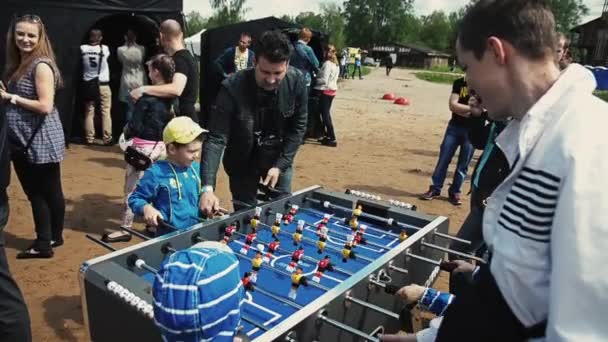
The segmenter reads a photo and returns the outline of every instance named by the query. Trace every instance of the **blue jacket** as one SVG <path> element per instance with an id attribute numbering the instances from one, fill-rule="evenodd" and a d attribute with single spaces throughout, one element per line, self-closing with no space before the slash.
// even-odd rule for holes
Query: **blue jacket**
<path id="1" fill-rule="evenodd" d="M 304 73 L 306 81 L 306 85 L 308 86 L 311 84 L 313 71 L 317 72 L 319 68 L 319 62 L 312 48 L 302 41 L 298 40 L 294 45 L 294 50 L 290 60 L 290 65 L 300 70 Z"/>
<path id="2" fill-rule="evenodd" d="M 235 57 L 236 47 L 230 47 L 225 50 L 214 62 L 220 73 L 225 77 L 231 74 L 236 72 L 236 67 L 234 63 Z M 250 48 L 248 52 L 247 68 L 253 68 L 253 61 L 255 54 Z"/>
<path id="3" fill-rule="evenodd" d="M 149 169 L 145 171 L 144 175 L 139 181 L 135 190 L 128 199 L 130 209 L 137 215 L 143 216 L 143 206 L 150 204 L 160 211 L 165 221 L 177 229 L 186 229 L 198 223 L 199 211 L 198 207 L 201 183 L 199 178 L 200 170 L 200 164 L 195 162 L 188 168 L 174 166 L 169 161 L 156 161 Z"/>

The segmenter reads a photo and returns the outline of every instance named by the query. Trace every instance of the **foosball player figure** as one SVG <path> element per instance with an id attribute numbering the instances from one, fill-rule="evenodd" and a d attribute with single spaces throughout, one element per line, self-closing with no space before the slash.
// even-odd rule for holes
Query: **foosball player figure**
<path id="1" fill-rule="evenodd" d="M 298 267 L 291 277 L 291 288 L 289 293 L 288 296 L 290 299 L 295 300 L 296 298 L 297 290 L 300 285 L 304 286 L 308 286 L 306 277 L 302 275 L 303 271 L 302 268 Z"/>
<path id="2" fill-rule="evenodd" d="M 293 221 L 299 208 L 297 205 L 292 205 L 290 210 L 284 217 L 284 223 L 287 224 L 291 224 Z"/>
<path id="3" fill-rule="evenodd" d="M 263 259 L 263 261 L 267 263 L 271 261 L 270 260 L 274 255 L 274 254 L 279 247 L 280 246 L 280 242 L 278 238 L 274 238 L 276 239 L 272 242 L 268 244 L 268 251 L 265 255 Z"/>
<path id="4" fill-rule="evenodd" d="M 227 227 L 226 227 L 224 235 L 224 242 L 227 243 L 229 242 L 234 233 L 237 229 L 237 226 L 234 224 L 232 224 Z"/>
<path id="5" fill-rule="evenodd" d="M 245 272 L 244 275 L 245 276 L 241 279 L 243 287 L 248 291 L 254 291 L 254 285 L 251 279 L 251 275 L 252 276 L 250 272 Z"/>
<path id="6" fill-rule="evenodd" d="M 333 271 L 333 266 L 330 261 L 330 258 L 327 254 L 323 259 L 318 262 L 317 266 L 317 270 L 314 277 L 311 279 L 314 281 L 318 283 L 319 283 L 322 276 L 325 271 Z"/>
<path id="7" fill-rule="evenodd" d="M 240 251 L 241 253 L 246 255 L 247 254 L 249 249 L 256 238 L 256 233 L 254 232 L 246 235 L 245 246 L 242 247 Z"/>
<path id="8" fill-rule="evenodd" d="M 326 245 L 329 229 L 326 227 L 324 227 L 319 234 L 319 239 L 317 243 L 318 250 L 318 254 L 322 254 Z"/>
<path id="9" fill-rule="evenodd" d="M 400 233 L 399 237 L 399 241 L 401 242 L 405 241 L 408 237 L 408 236 L 405 230 L 402 230 Z"/>
<path id="10" fill-rule="evenodd" d="M 272 236 L 275 238 L 277 238 L 280 232 L 281 228 L 282 214 L 277 212 L 275 220 L 272 226 L 271 225 Z"/>
<path id="11" fill-rule="evenodd" d="M 346 243 L 343 248 L 342 253 L 343 258 L 342 261 L 346 263 L 349 258 L 351 259 L 355 259 L 355 254 L 352 249 L 353 249 L 353 242 L 354 238 L 351 236 L 349 236 Z"/>
<path id="12" fill-rule="evenodd" d="M 317 226 L 317 234 L 320 234 L 321 230 L 323 230 L 323 228 L 327 226 L 331 217 L 331 215 L 329 214 L 324 214 L 324 216 L 322 220 Z"/>
<path id="13" fill-rule="evenodd" d="M 262 254 L 260 251 L 257 251 L 254 257 L 251 262 L 252 265 L 251 280 L 254 283 L 258 282 L 257 281 L 257 276 L 260 269 L 263 263 Z"/>
<path id="14" fill-rule="evenodd" d="M 286 270 L 290 272 L 293 272 L 296 268 L 299 262 L 302 258 L 304 255 L 304 249 L 301 245 L 297 250 L 293 252 L 292 256 L 291 261 L 287 267 Z"/>
<path id="15" fill-rule="evenodd" d="M 304 220 L 299 220 L 297 225 L 295 233 L 293 235 L 294 241 L 294 245 L 297 245 L 301 243 L 302 238 L 304 230 L 305 222 Z"/>
<path id="16" fill-rule="evenodd" d="M 367 226 L 362 224 L 361 224 L 358 231 L 355 233 L 354 240 L 354 246 L 356 246 L 359 244 L 366 244 L 366 240 L 364 236 Z"/>
<path id="17" fill-rule="evenodd" d="M 359 204 L 353 211 L 351 218 L 349 222 L 349 226 L 350 226 L 354 234 L 358 228 L 358 219 L 362 214 L 362 206 Z"/>
<path id="18" fill-rule="evenodd" d="M 262 209 L 261 207 L 257 207 L 256 206 L 254 215 L 250 222 L 251 227 L 254 232 L 257 231 L 257 230 L 260 220 Z"/>

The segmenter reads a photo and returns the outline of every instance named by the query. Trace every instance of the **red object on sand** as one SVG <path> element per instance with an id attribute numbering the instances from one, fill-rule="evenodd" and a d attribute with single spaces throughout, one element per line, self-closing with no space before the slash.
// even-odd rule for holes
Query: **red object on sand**
<path id="1" fill-rule="evenodd" d="M 394 101 L 394 104 L 403 105 L 409 105 L 410 103 L 411 102 L 407 99 L 402 97 L 398 98 Z"/>
<path id="2" fill-rule="evenodd" d="M 387 93 L 383 95 L 382 99 L 385 100 L 394 100 L 395 98 L 395 94 L 393 93 Z"/>

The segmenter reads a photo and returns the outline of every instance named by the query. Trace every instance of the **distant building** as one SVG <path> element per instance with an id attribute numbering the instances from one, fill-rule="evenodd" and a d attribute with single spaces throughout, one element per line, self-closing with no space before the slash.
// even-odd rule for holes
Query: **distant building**
<path id="1" fill-rule="evenodd" d="M 375 45 L 370 51 L 371 57 L 384 61 L 387 55 L 391 56 L 395 62 L 395 66 L 400 66 L 418 68 L 431 68 L 445 66 L 443 67 L 448 67 L 451 55 L 431 49 L 410 44 L 396 43 L 388 43 L 390 44 Z"/>
<path id="2" fill-rule="evenodd" d="M 608 0 L 605 0 L 602 16 L 572 29 L 571 32 L 574 33 L 574 37 L 572 41 L 572 46 L 578 48 L 580 52 L 579 62 L 583 64 L 604 66 L 608 65 Z"/>

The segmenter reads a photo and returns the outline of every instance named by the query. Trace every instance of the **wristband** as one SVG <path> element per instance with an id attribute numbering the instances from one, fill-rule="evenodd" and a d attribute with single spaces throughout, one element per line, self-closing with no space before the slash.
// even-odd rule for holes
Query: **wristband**
<path id="1" fill-rule="evenodd" d="M 207 192 L 213 192 L 213 187 L 210 185 L 206 185 L 201 188 L 201 194 L 203 194 Z"/>

